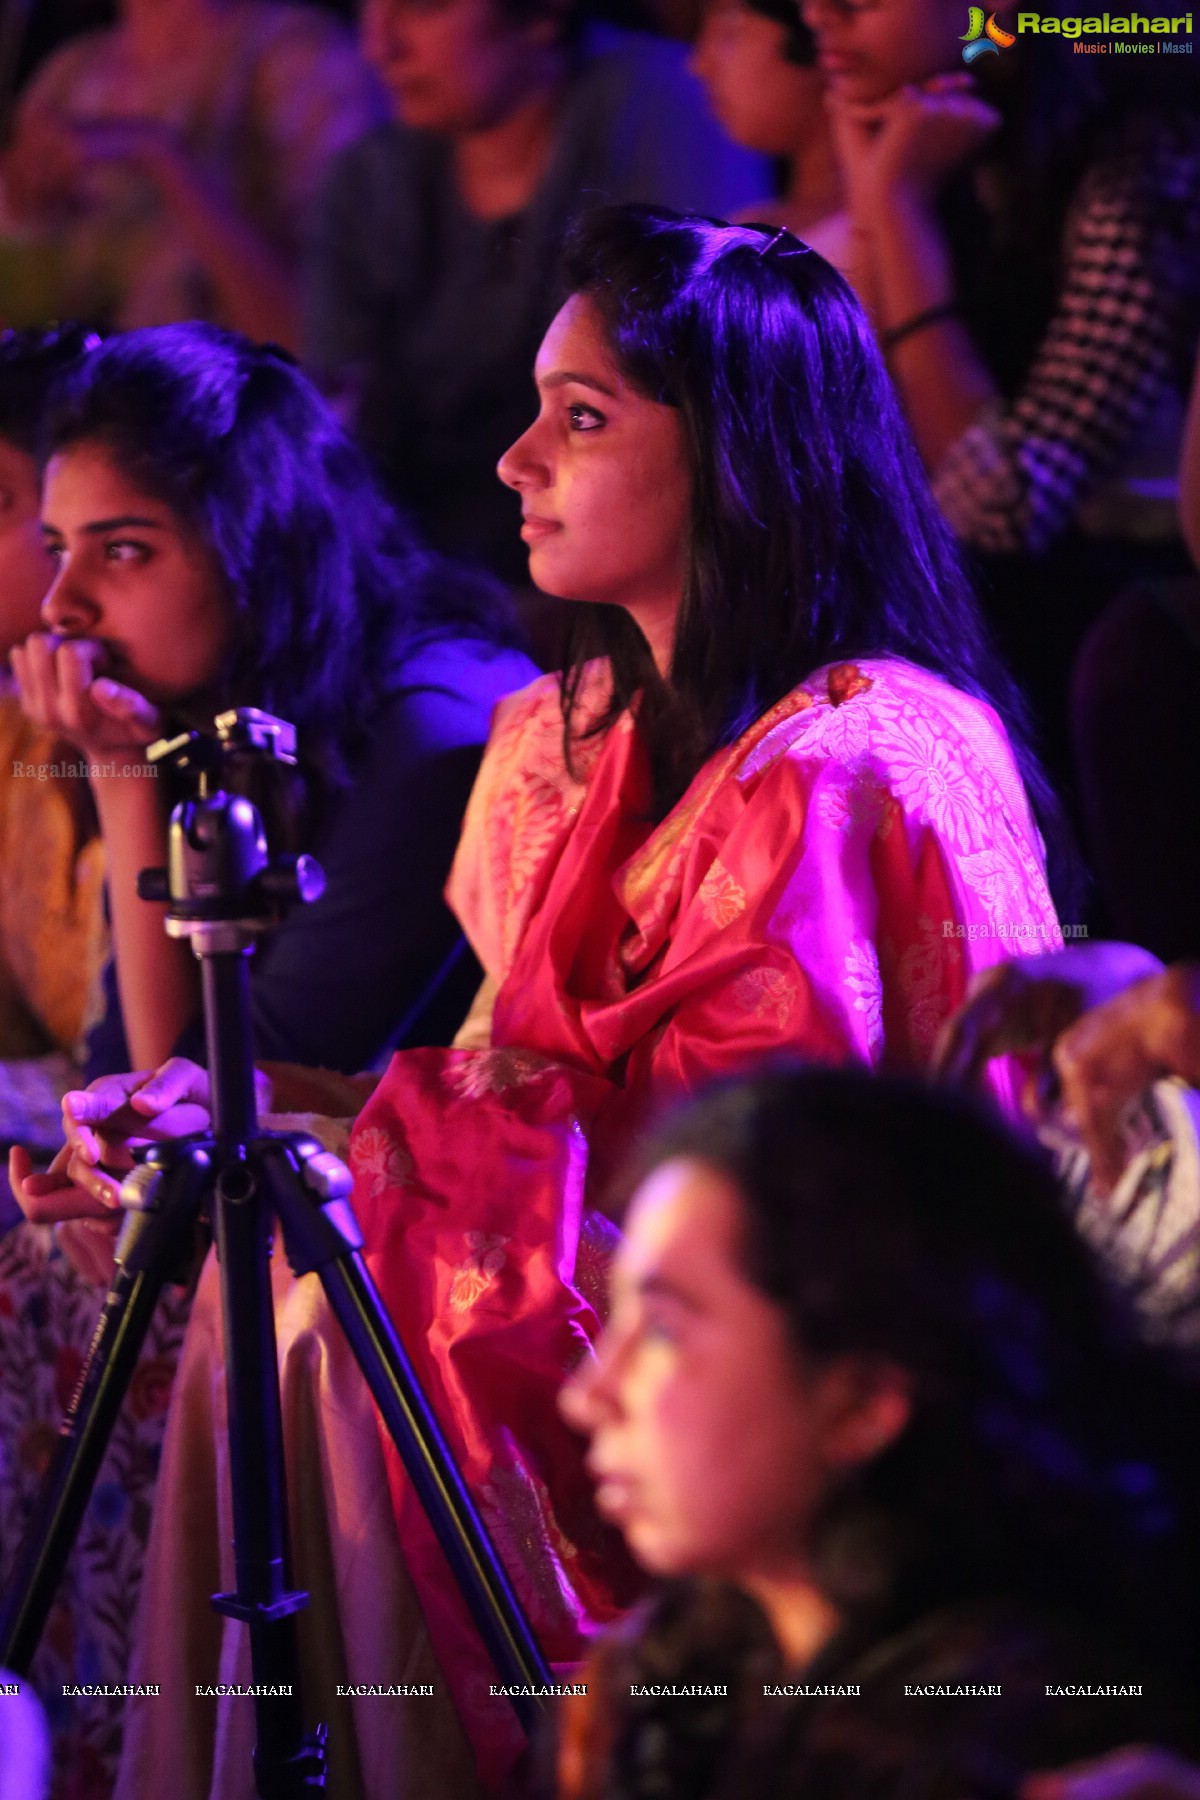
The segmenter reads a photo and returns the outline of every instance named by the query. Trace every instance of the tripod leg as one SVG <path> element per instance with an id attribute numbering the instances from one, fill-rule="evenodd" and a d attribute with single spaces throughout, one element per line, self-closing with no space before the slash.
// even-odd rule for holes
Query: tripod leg
<path id="1" fill-rule="evenodd" d="M 278 1139 L 259 1147 L 271 1176 L 272 1203 L 283 1225 L 291 1267 L 297 1274 L 315 1271 L 406 1468 L 504 1684 L 517 1689 L 548 1689 L 554 1679 L 394 1328 L 359 1251 L 362 1239 L 344 1196 L 349 1190 L 349 1173 L 311 1141 Z M 534 1695 L 516 1693 L 510 1699 L 526 1731 L 531 1730 L 541 1709 Z M 335 1185 L 321 1205 L 320 1186 L 326 1171 L 335 1172 Z"/>
<path id="2" fill-rule="evenodd" d="M 82 1518 L 163 1286 L 192 1227 L 199 1190 L 196 1171 L 190 1180 L 178 1185 L 160 1208 L 127 1214 L 117 1249 L 117 1271 L 101 1310 L 92 1341 L 26 1536 L 20 1545 L 0 1603 L 0 1664 L 27 1673 Z"/>
<path id="3" fill-rule="evenodd" d="M 271 1215 L 248 1169 L 226 1169 L 218 1185 L 214 1212 L 221 1280 L 228 1400 L 236 1592 L 213 1597 L 216 1610 L 248 1624 L 256 1717 L 255 1781 L 260 1797 L 282 1800 L 324 1787 L 324 1735 L 320 1732 L 310 1741 L 304 1734 L 294 1613 L 307 1603 L 307 1593 L 289 1590 L 288 1541 L 282 1426 L 270 1267 Z"/>

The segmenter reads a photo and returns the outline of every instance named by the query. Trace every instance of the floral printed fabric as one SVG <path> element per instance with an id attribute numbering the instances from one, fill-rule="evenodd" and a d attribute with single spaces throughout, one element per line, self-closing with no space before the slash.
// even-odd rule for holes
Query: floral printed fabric
<path id="1" fill-rule="evenodd" d="M 54 1751 L 54 1800 L 105 1800 L 111 1791 L 120 1747 L 122 1703 L 113 1697 L 66 1697 L 63 1687 L 127 1683 L 131 1640 L 165 1420 L 189 1299 L 179 1289 L 168 1289 L 157 1310 L 30 1674 L 51 1721 Z M 48 1227 L 20 1225 L 0 1238 L 0 1569 L 7 1575 L 77 1382 L 103 1295 L 75 1274 Z"/>

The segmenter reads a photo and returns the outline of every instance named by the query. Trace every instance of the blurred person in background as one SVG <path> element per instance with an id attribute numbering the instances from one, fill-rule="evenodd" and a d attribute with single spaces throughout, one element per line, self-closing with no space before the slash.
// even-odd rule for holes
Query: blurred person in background
<path id="1" fill-rule="evenodd" d="M 684 47 L 655 37 L 579 22 L 568 0 L 448 0 L 431 7 L 414 0 L 366 0 L 363 41 L 391 96 L 395 120 L 346 153 L 333 172 L 319 213 L 308 274 L 305 359 L 321 384 L 340 398 L 394 492 L 437 546 L 476 558 L 514 583 L 525 579 L 517 500 L 494 480 L 496 460 L 527 423 L 530 366 L 560 297 L 555 290 L 557 259 L 569 222 L 580 209 L 604 201 L 644 201 L 726 217 L 762 192 L 767 182 L 762 162 L 733 146 L 709 117 L 699 85 L 686 71 Z"/>
<path id="2" fill-rule="evenodd" d="M 716 1089 L 663 1128 L 645 1156 L 613 1267 L 611 1315 L 560 1396 L 565 1417 L 587 1436 L 598 1505 L 660 1585 L 657 1597 L 609 1634 L 586 1667 L 587 1697 L 569 1700 L 559 1759 L 559 1800 L 713 1800 L 764 1792 L 801 1800 L 931 1800 L 1013 1794 L 1028 1772 L 1116 1747 L 1136 1732 L 1194 1756 L 1200 1733 L 1191 1696 L 1198 1667 L 1195 1386 L 1167 1355 L 1141 1344 L 1124 1298 L 1106 1285 L 1071 1225 L 1048 1167 L 994 1118 L 957 1098 L 854 1071 L 772 1071 Z M 675 1697 L 661 1688 L 694 1683 L 709 1697 Z M 1081 1699 L 1053 1691 L 1061 1683 L 1100 1689 Z"/>
<path id="3" fill-rule="evenodd" d="M 1179 522 L 1194 566 L 1184 573 L 1142 580 L 1113 600 L 1086 636 L 1073 674 L 1071 719 L 1083 814 L 1109 931 L 1147 946 L 1166 962 L 1200 955 L 1200 672 L 1200 366 L 1198 362 L 1184 437 L 1179 479 Z"/>
<path id="4" fill-rule="evenodd" d="M 1134 576 L 1185 570 L 1174 497 L 1185 398 L 1200 322 L 1200 123 L 1189 88 L 1191 58 L 1080 56 L 1063 36 L 1026 33 L 962 66 L 965 14 L 957 0 L 803 0 L 827 82 L 847 201 L 847 257 L 876 327 L 941 506 L 974 561 L 987 610 L 1009 660 L 1035 705 L 1051 770 L 1064 784 L 1070 771 L 1067 718 L 1069 673 L 1085 629 Z"/>
<path id="5" fill-rule="evenodd" d="M 781 175 L 778 194 L 759 198 L 743 209 L 743 217 L 786 226 L 800 237 L 809 237 L 814 226 L 840 212 L 842 205 L 840 173 L 824 101 L 824 80 L 816 65 L 816 44 L 792 0 L 713 0 L 703 15 L 690 66 L 705 86 L 714 112 L 733 141 L 774 160 Z"/>
<path id="6" fill-rule="evenodd" d="M 343 25 L 318 8 L 252 0 L 121 0 L 117 21 L 69 40 L 40 65 L 20 97 L 12 140 L 0 164 L 0 193 L 8 224 L 0 223 L 0 317 L 36 301 L 19 293 L 22 248 L 41 265 L 39 302 L 48 316 L 68 316 L 123 329 L 194 319 L 214 321 L 293 348 L 298 341 L 298 274 L 303 242 L 318 189 L 335 155 L 384 117 L 384 99 Z"/>
<path id="7" fill-rule="evenodd" d="M 40 607 L 55 573 L 41 534 L 39 440 L 51 386 L 95 342 L 79 327 L 0 334 L 0 745 L 0 1140 L 53 1151 L 61 1139 L 61 1096 L 79 1080 L 88 1015 L 97 1006 L 107 937 L 102 906 L 103 856 L 86 779 L 62 771 L 76 754 L 55 732 L 28 719 L 7 669 L 9 656 L 40 624 Z M 0 1223 L 13 1217 L 0 1208 Z"/>

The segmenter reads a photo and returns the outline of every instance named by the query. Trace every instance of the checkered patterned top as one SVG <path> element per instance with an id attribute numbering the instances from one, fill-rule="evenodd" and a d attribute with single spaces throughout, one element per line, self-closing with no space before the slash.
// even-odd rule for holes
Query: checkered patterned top
<path id="1" fill-rule="evenodd" d="M 960 539 L 982 552 L 1042 552 L 1069 525 L 1088 496 L 1120 466 L 1174 384 L 1194 343 L 1198 296 L 1156 284 L 1151 273 L 1151 228 L 1134 183 L 1110 167 L 1086 175 L 1068 217 L 1063 277 L 1056 311 L 1020 390 L 1010 402 L 989 408 L 951 447 L 934 473 L 933 487 L 940 506 Z M 1180 151 L 1162 154 L 1159 176 L 1167 193 L 1182 204 L 1183 225 L 1193 245 L 1200 243 L 1200 156 Z"/>

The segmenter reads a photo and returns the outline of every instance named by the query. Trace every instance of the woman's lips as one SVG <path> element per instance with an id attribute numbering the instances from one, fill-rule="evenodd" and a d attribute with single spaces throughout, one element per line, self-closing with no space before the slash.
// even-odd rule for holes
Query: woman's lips
<path id="1" fill-rule="evenodd" d="M 558 531 L 561 527 L 557 521 L 541 518 L 529 514 L 523 520 L 520 535 L 527 543 L 531 544 Z"/>
<path id="2" fill-rule="evenodd" d="M 619 1524 L 629 1515 L 633 1508 L 637 1486 L 631 1477 L 615 1472 L 609 1472 L 588 1467 L 595 1483 L 594 1497 L 597 1508 L 607 1519 Z"/>

